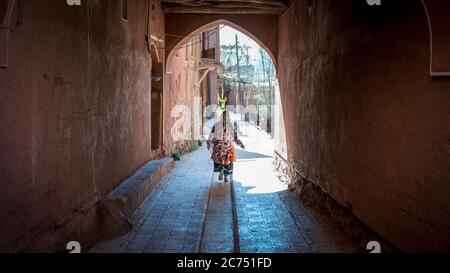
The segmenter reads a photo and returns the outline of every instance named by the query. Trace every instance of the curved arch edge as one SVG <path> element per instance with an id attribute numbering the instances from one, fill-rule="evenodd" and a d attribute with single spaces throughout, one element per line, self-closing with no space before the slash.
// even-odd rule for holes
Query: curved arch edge
<path id="1" fill-rule="evenodd" d="M 11 29 L 11 23 L 13 15 L 13 13 L 17 5 L 17 3 L 16 5 L 17 0 L 8 0 L 7 3 L 7 7 L 2 22 L 0 22 L 1 26 L 1 32 L 0 43 L 4 45 L 1 46 L 3 52 L 0 52 L 0 68 L 7 68 L 9 62 L 8 58 L 9 54 L 9 36 Z"/>
<path id="2" fill-rule="evenodd" d="M 172 74 L 172 68 L 171 64 L 174 57 L 179 48 L 185 44 L 187 44 L 192 37 L 203 32 L 220 25 L 226 25 L 235 29 L 236 30 L 241 32 L 251 38 L 263 48 L 264 48 L 271 58 L 275 66 L 276 64 L 276 59 L 272 51 L 262 42 L 254 35 L 248 31 L 244 28 L 228 20 L 224 19 L 219 19 L 211 22 L 193 31 L 188 34 L 176 44 L 174 48 L 170 49 L 170 51 L 166 60 L 166 74 Z"/>
<path id="3" fill-rule="evenodd" d="M 436 71 L 434 68 L 434 53 L 433 48 L 434 50 L 433 31 L 433 27 L 431 19 L 431 14 L 429 9 L 426 3 L 425 4 L 425 0 L 421 0 L 421 2 L 424 8 L 429 28 L 429 34 L 430 44 L 429 42 L 430 50 L 430 54 L 429 59 L 430 57 L 429 66 L 429 70 L 430 76 L 435 77 L 449 77 L 450 75 L 450 71 Z"/>

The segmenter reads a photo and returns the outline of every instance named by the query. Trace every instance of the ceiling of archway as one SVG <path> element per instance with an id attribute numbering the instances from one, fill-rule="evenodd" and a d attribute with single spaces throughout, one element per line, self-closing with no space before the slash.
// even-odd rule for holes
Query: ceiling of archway
<path id="1" fill-rule="evenodd" d="M 162 4 L 163 8 L 166 13 L 191 13 L 214 14 L 280 14 L 286 10 L 291 0 L 217 0 L 162 0 Z"/>

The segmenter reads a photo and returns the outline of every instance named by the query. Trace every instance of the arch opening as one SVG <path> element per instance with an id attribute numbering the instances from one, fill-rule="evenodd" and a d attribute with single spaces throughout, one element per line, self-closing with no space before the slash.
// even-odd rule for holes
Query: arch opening
<path id="1" fill-rule="evenodd" d="M 247 31 L 226 20 L 221 19 L 205 25 L 179 40 L 176 47 L 170 49 L 166 64 L 167 71 L 168 91 L 173 98 L 171 117 L 184 122 L 175 122 L 171 132 L 177 150 L 182 151 L 194 141 L 211 138 L 210 129 L 220 120 L 222 111 L 226 110 L 230 113 L 239 135 L 247 149 L 236 149 L 236 174 L 233 180 L 248 188 L 248 194 L 267 194 L 288 189 L 286 183 L 280 183 L 279 178 L 286 179 L 282 182 L 288 182 L 286 174 L 282 177 L 272 170 L 274 161 L 277 172 L 283 172 L 287 162 L 287 152 L 284 131 L 284 123 L 274 55 L 260 40 Z M 268 171 L 257 174 L 250 171 L 256 168 Z"/>
<path id="2" fill-rule="evenodd" d="M 188 43 L 191 39 L 208 30 L 216 28 L 222 25 L 230 27 L 244 34 L 249 37 L 261 46 L 268 53 L 274 64 L 276 64 L 276 59 L 274 54 L 266 44 L 264 43 L 253 34 L 249 31 L 239 25 L 234 23 L 229 20 L 224 19 L 220 19 L 213 21 L 204 25 L 203 26 L 192 31 L 188 34 L 182 37 L 176 35 L 172 35 L 176 38 L 181 38 L 174 47 L 165 49 L 169 52 L 166 59 L 166 73 L 170 74 L 172 71 L 172 67 L 171 65 L 174 57 L 178 50 Z M 169 36 L 172 34 L 165 34 Z"/>

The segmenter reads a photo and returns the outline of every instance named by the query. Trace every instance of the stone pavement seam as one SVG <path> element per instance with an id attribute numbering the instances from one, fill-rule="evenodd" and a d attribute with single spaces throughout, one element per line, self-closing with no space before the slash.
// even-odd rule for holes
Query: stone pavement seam
<path id="1" fill-rule="evenodd" d="M 236 196 L 233 177 L 231 177 L 230 185 L 231 189 L 231 195 L 232 209 L 233 225 L 233 229 L 234 249 L 234 253 L 240 253 L 240 245 L 239 226 L 236 203 Z"/>
<path id="2" fill-rule="evenodd" d="M 201 234 L 198 242 L 196 247 L 196 251 L 197 253 L 201 253 L 201 250 L 204 236 L 206 223 L 206 218 L 207 210 L 208 210 L 211 197 L 211 193 L 213 185 L 214 173 L 212 173 L 211 176 L 210 182 L 210 186 L 207 201 L 205 207 L 203 216 L 202 221 Z"/>

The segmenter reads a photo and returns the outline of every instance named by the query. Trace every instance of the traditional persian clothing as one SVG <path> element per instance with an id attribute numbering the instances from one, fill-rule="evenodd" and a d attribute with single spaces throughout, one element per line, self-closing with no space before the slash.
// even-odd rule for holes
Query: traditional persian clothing
<path id="1" fill-rule="evenodd" d="M 214 172 L 218 172 L 223 174 L 227 177 L 233 173 L 233 164 L 236 160 L 236 153 L 233 141 L 242 146 L 242 142 L 238 139 L 237 132 L 235 124 L 225 121 L 228 119 L 222 119 L 214 125 L 209 136 L 208 140 L 208 144 L 213 144 L 213 148 L 212 159 L 214 163 Z"/>

